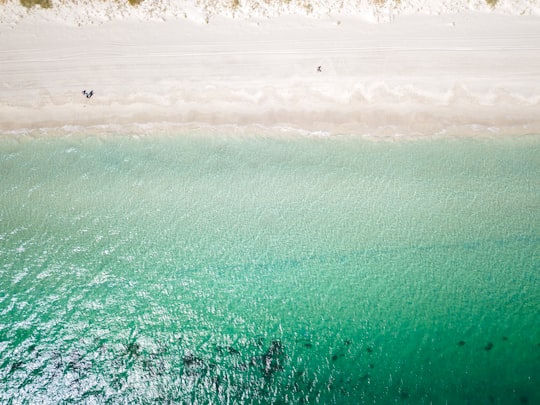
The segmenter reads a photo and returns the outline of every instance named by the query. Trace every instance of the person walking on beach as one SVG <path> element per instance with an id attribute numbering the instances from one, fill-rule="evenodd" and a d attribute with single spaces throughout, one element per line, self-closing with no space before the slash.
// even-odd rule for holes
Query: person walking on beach
<path id="1" fill-rule="evenodd" d="M 317 68 L 317 72 L 322 72 L 322 66 L 318 66 Z"/>
<path id="2" fill-rule="evenodd" d="M 85 90 L 83 90 L 82 93 L 84 95 L 88 98 L 91 98 L 93 95 L 93 90 L 91 90 L 88 92 Z"/>

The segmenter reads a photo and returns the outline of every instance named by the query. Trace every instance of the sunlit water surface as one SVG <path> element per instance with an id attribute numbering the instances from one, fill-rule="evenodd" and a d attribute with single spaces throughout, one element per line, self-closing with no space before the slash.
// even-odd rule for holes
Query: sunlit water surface
<path id="1" fill-rule="evenodd" d="M 6 136 L 0 139 L 0 403 L 157 403 L 486 404 L 540 404 L 540 136 L 493 139 L 431 139 L 375 141 L 354 137 L 243 136 L 198 134 L 134 138 L 128 135 L 48 137 L 40 139 Z"/>

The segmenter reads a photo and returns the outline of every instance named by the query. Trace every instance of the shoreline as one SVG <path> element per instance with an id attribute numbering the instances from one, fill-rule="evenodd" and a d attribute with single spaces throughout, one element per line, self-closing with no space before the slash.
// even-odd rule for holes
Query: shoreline
<path id="1" fill-rule="evenodd" d="M 450 141 L 471 140 L 492 142 L 528 139 L 535 144 L 540 140 L 540 132 L 510 131 L 503 133 L 492 128 L 453 128 L 444 132 L 432 134 L 402 134 L 391 130 L 375 133 L 313 131 L 289 127 L 253 125 L 249 126 L 194 124 L 151 123 L 149 124 L 110 125 L 80 126 L 48 127 L 28 129 L 24 128 L 13 131 L 6 131 L 0 132 L 0 139 L 9 142 L 22 142 L 38 140 L 64 140 L 68 142 L 83 142 L 90 140 L 108 141 L 118 138 L 127 138 L 135 140 L 156 139 L 190 138 L 209 137 L 217 139 L 274 139 L 278 140 L 311 139 L 356 139 L 371 142 L 382 142 L 399 143 L 446 140 Z"/>
<path id="2" fill-rule="evenodd" d="M 109 21 L 96 26 L 73 26 L 53 20 L 22 20 L 13 27 L 0 23 L 0 50 L 3 60 L 0 70 L 0 133 L 21 133 L 48 128 L 94 128 L 106 126 L 188 127 L 285 128 L 299 132 L 332 134 L 353 134 L 378 137 L 487 134 L 501 135 L 540 134 L 540 16 L 515 16 L 469 12 L 460 14 L 399 16 L 388 24 L 372 24 L 355 17 L 336 18 L 331 16 L 317 19 L 297 16 L 285 16 L 268 19 L 231 19 L 217 16 L 209 25 L 188 21 Z M 85 98 L 81 90 L 94 90 L 92 98 Z"/>

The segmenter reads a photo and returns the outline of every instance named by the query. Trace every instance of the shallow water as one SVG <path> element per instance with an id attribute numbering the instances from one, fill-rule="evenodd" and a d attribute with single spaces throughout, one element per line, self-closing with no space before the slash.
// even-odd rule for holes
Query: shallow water
<path id="1" fill-rule="evenodd" d="M 356 137 L 237 136 L 200 134 L 138 138 L 128 136 L 35 138 L 5 137 L 0 140 L 0 403 L 337 403 L 483 404 L 540 403 L 540 136 L 495 139 L 425 139 L 377 142 Z"/>

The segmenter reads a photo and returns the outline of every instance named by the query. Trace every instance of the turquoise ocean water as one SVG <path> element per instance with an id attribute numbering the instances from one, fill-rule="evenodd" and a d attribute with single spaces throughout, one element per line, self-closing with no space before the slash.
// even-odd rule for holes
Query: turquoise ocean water
<path id="1" fill-rule="evenodd" d="M 406 404 L 540 404 L 540 136 L 493 139 L 468 138 L 373 141 L 357 137 L 243 136 L 195 133 L 175 136 L 71 136 L 39 138 L 4 136 L 0 141 L 0 403 L 131 403 L 233 404 L 237 403 Z"/>

